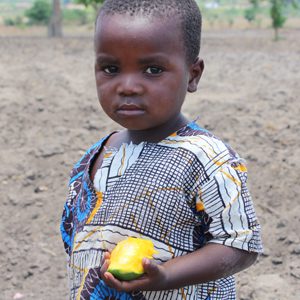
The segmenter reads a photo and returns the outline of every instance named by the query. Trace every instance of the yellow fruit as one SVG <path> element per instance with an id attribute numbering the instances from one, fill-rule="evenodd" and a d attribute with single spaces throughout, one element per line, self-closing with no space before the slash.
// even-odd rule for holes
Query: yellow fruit
<path id="1" fill-rule="evenodd" d="M 129 237 L 126 240 L 120 241 L 111 253 L 110 262 L 109 266 L 107 271 L 114 275 L 118 279 L 127 281 L 131 280 L 136 279 L 141 276 L 144 272 L 142 264 L 143 257 L 144 258 L 152 259 L 155 252 L 153 242 L 145 239 Z"/>

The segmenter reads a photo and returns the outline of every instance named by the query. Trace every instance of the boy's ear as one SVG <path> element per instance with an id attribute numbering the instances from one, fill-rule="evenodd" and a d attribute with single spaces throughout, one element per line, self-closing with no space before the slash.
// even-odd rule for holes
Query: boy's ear
<path id="1" fill-rule="evenodd" d="M 188 84 L 188 92 L 195 92 L 197 89 L 198 84 L 202 75 L 204 68 L 204 64 L 203 60 L 198 57 L 197 58 L 194 63 L 190 66 L 190 76 Z"/>

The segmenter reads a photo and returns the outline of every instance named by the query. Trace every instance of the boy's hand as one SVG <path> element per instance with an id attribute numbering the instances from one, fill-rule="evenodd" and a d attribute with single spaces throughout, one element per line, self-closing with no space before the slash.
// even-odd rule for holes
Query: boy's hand
<path id="1" fill-rule="evenodd" d="M 119 291 L 129 292 L 141 290 L 163 290 L 165 285 L 166 280 L 166 273 L 163 265 L 159 265 L 150 260 L 146 258 L 143 259 L 143 267 L 145 272 L 146 273 L 139 278 L 135 280 L 127 281 L 121 281 L 115 278 L 112 274 L 107 271 L 109 264 L 110 255 L 107 251 L 104 255 L 102 266 L 100 271 L 101 277 L 106 284 L 110 287 L 115 289 Z"/>
<path id="2" fill-rule="evenodd" d="M 138 279 L 130 281 L 120 281 L 107 271 L 109 264 L 110 253 L 105 253 L 102 266 L 100 272 L 102 278 L 107 285 L 119 291 L 129 292 L 141 290 L 143 291 L 162 290 L 177 289 L 189 285 L 197 284 L 227 277 L 248 267 L 253 264 L 257 257 L 257 253 L 250 252 L 222 245 L 211 243 L 189 254 L 173 258 L 161 265 L 156 264 L 148 259 L 143 259 L 143 266 L 146 273 Z"/>

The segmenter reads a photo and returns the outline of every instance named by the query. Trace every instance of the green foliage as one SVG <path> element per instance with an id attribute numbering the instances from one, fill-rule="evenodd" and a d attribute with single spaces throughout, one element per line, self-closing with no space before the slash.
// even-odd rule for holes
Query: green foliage
<path id="1" fill-rule="evenodd" d="M 106 0 L 75 0 L 76 3 L 85 5 L 87 7 L 92 7 L 94 11 L 94 15 L 96 14 L 100 7 L 103 3 Z"/>
<path id="2" fill-rule="evenodd" d="M 15 26 L 20 28 L 24 28 L 26 27 L 23 19 L 22 16 L 15 16 L 17 17 L 12 17 L 4 18 L 4 25 L 7 26 Z"/>
<path id="3" fill-rule="evenodd" d="M 63 19 L 65 23 L 73 23 L 81 25 L 84 25 L 88 23 L 88 15 L 86 10 L 74 9 L 64 9 L 63 12 Z"/>
<path id="4" fill-rule="evenodd" d="M 51 13 L 51 6 L 48 0 L 36 0 L 33 4 L 33 6 L 25 12 L 25 14 L 28 18 L 30 23 L 33 24 L 47 24 L 50 19 Z"/>
<path id="5" fill-rule="evenodd" d="M 250 2 L 253 7 L 253 8 L 258 9 L 259 5 L 259 0 L 250 0 Z"/>
<path id="6" fill-rule="evenodd" d="M 251 22 L 255 20 L 256 16 L 256 9 L 252 8 L 247 9 L 245 10 L 245 14 L 244 15 L 247 21 Z"/>
<path id="7" fill-rule="evenodd" d="M 101 4 L 106 0 L 76 0 L 76 3 L 83 4 L 86 6 L 93 6 Z"/>
<path id="8" fill-rule="evenodd" d="M 282 28 L 286 20 L 286 18 L 284 15 L 283 8 L 284 10 L 284 0 L 270 0 L 271 7 L 270 12 L 270 13 L 272 20 L 272 26 L 274 29 L 275 35 L 274 39 L 276 42 L 279 38 L 279 36 L 278 32 L 279 28 Z"/>
<path id="9" fill-rule="evenodd" d="M 272 20 L 272 25 L 274 29 L 282 28 L 286 20 L 286 18 L 284 14 L 284 4 L 282 0 L 270 0 L 271 2 L 271 8 L 270 12 Z"/>
<path id="10" fill-rule="evenodd" d="M 7 26 L 15 26 L 15 20 L 12 18 L 5 18 L 4 21 L 4 25 Z"/>
<path id="11" fill-rule="evenodd" d="M 259 0 L 249 0 L 251 7 L 245 10 L 244 17 L 250 22 L 254 21 L 258 12 L 259 6 Z"/>
<path id="12" fill-rule="evenodd" d="M 292 2 L 291 0 L 291 3 L 294 9 L 299 9 L 299 6 L 300 2 L 297 2 L 297 0 L 293 0 Z"/>

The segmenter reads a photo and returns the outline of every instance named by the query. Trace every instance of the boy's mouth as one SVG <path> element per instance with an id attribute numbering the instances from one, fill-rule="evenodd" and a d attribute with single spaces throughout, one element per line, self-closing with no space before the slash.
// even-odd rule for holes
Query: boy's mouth
<path id="1" fill-rule="evenodd" d="M 139 106 L 134 104 L 122 104 L 116 111 L 116 112 L 118 115 L 126 117 L 127 116 L 137 116 L 141 115 L 145 113 L 145 110 Z"/>

